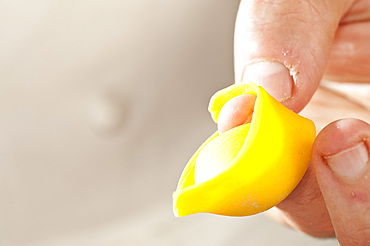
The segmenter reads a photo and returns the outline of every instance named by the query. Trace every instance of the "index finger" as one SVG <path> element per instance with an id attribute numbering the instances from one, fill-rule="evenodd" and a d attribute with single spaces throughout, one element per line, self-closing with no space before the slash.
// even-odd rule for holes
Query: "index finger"
<path id="1" fill-rule="evenodd" d="M 235 30 L 235 44 L 234 49 L 236 82 L 254 82 L 263 86 L 269 93 L 282 102 L 289 108 L 298 113 L 307 104 L 317 88 L 319 83 L 323 76 L 331 47 L 338 24 L 343 15 L 353 2 L 346 0 L 339 0 L 324 1 L 318 0 L 304 1 L 286 0 L 274 1 L 244 0 L 240 5 Z"/>

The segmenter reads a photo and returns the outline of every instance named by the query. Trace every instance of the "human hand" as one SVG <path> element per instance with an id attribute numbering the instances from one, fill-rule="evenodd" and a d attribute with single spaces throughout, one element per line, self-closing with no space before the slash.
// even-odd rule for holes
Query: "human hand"
<path id="1" fill-rule="evenodd" d="M 344 97 L 326 86 L 318 90 L 320 81 L 324 78 L 337 81 L 358 82 L 366 86 L 370 81 L 370 1 L 366 0 L 351 1 L 347 0 L 315 0 L 307 1 L 285 0 L 274 1 L 244 0 L 240 4 L 235 31 L 235 82 L 254 82 L 261 85 L 272 95 L 293 111 L 300 112 L 315 94 L 311 109 L 309 105 L 305 113 L 312 116 L 316 123 L 321 124 L 327 120 L 346 116 L 347 111 L 352 116 L 370 121 L 369 104 L 362 104 L 350 97 Z M 362 120 L 348 119 L 331 123 L 320 132 L 313 147 L 312 162 L 300 184 L 274 211 L 276 218 L 288 225 L 316 237 L 325 237 L 336 236 L 341 245 L 370 245 L 370 186 L 369 175 L 370 125 Z M 219 115 L 219 130 L 223 132 L 248 120 L 250 115 L 240 114 L 241 111 L 250 112 L 254 98 L 240 96 L 227 103 Z"/>

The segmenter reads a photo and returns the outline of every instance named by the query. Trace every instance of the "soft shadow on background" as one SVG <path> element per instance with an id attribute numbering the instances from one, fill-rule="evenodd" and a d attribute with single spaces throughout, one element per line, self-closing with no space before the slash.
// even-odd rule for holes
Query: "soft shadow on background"
<path id="1" fill-rule="evenodd" d="M 216 128 L 207 111 L 208 100 L 214 92 L 233 83 L 233 60 L 232 49 L 234 22 L 239 1 L 206 0 L 202 1 L 133 1 L 83 1 L 79 0 L 29 1 L 7 1 L 0 1 L 0 198 L 0 246 L 90 245 L 269 245 L 337 245 L 336 240 L 317 240 L 275 224 L 262 215 L 240 218 L 231 218 L 203 214 L 180 218 L 173 217 L 171 197 L 183 168 L 194 151 Z"/>

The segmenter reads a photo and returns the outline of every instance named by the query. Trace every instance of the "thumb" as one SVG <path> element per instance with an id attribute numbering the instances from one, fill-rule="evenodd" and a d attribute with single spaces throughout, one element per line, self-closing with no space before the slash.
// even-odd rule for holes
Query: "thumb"
<path id="1" fill-rule="evenodd" d="M 370 181 L 368 177 L 370 176 L 369 162 L 370 132 L 370 125 L 360 120 L 347 119 L 332 123 L 322 130 L 315 141 L 313 149 L 313 164 L 318 182 L 326 204 L 337 238 L 341 245 L 370 245 Z"/>
<path id="2" fill-rule="evenodd" d="M 327 1 L 317 0 L 304 1 L 288 0 L 265 1 L 255 0 L 242 0 L 239 9 L 235 29 L 234 57 L 235 61 L 235 74 L 236 82 L 254 82 L 264 87 L 272 96 L 281 101 L 289 108 L 298 113 L 306 105 L 316 90 L 324 72 L 329 53 L 340 19 L 350 6 L 352 1 L 348 0 L 331 0 Z"/>

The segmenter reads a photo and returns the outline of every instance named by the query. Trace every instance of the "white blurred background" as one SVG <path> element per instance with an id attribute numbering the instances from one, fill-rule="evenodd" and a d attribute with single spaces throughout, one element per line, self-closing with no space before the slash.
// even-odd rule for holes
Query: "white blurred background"
<path id="1" fill-rule="evenodd" d="M 196 149 L 216 128 L 207 111 L 208 101 L 214 92 L 233 83 L 233 61 L 232 48 L 234 23 L 239 1 L 206 0 L 202 1 L 184 0 L 139 1 L 135 0 L 114 1 L 52 0 L 47 1 L 1 0 L 0 5 L 0 246 L 93 245 L 220 245 L 337 245 L 336 240 L 318 240 L 275 224 L 262 215 L 240 218 L 230 218 L 204 214 L 175 219 L 172 213 L 172 195 L 185 164 Z"/>

